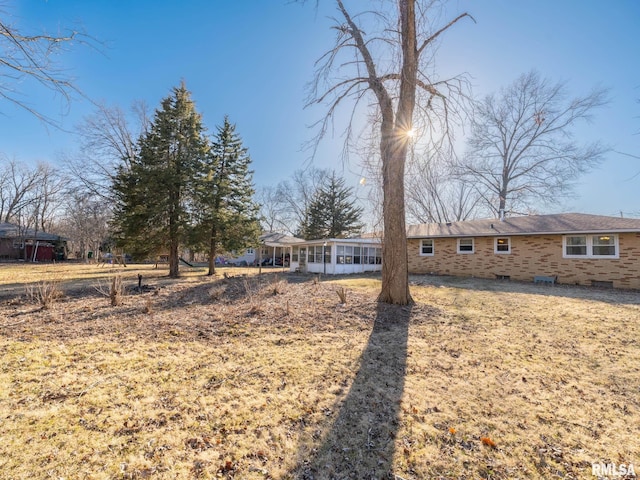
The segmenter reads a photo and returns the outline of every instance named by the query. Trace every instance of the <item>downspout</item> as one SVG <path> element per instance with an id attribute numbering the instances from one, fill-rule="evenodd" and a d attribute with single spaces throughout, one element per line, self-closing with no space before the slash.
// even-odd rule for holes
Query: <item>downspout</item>
<path id="1" fill-rule="evenodd" d="M 37 252 L 39 244 L 39 241 L 36 240 L 36 241 L 33 252 L 32 258 L 32 262 L 35 262 L 37 257 Z"/>

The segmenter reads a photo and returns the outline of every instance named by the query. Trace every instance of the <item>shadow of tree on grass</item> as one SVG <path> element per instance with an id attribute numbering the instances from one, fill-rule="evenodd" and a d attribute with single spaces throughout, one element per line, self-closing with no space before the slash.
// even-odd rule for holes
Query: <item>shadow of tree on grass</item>
<path id="1" fill-rule="evenodd" d="M 342 403 L 336 420 L 317 447 L 300 446 L 298 465 L 288 478 L 309 480 L 332 479 L 393 479 L 392 466 L 406 371 L 408 330 L 412 308 L 379 303 L 373 329 L 361 358 L 359 370 L 346 397 Z"/>

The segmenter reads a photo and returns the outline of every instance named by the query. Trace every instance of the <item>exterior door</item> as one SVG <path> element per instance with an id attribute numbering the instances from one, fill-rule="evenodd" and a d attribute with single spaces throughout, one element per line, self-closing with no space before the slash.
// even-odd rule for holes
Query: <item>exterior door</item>
<path id="1" fill-rule="evenodd" d="M 301 272 L 306 273 L 307 269 L 306 263 L 307 264 L 306 248 L 302 247 L 300 247 L 299 254 L 299 268 Z"/>

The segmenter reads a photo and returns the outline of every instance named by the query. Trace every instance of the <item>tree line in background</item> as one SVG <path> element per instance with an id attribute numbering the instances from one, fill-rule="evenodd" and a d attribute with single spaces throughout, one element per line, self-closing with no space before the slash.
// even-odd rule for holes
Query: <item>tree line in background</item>
<path id="1" fill-rule="evenodd" d="M 573 139 L 573 131 L 581 122 L 588 122 L 596 109 L 607 103 L 607 92 L 603 89 L 595 89 L 582 96 L 571 97 L 568 84 L 541 77 L 535 70 L 521 75 L 509 85 L 469 105 L 468 131 L 465 148 L 460 154 L 452 148 L 415 148 L 407 163 L 406 188 L 407 218 L 414 223 L 444 223 L 471 219 L 537 213 L 559 204 L 571 196 L 575 185 L 581 176 L 599 164 L 609 149 L 598 141 L 582 145 Z"/>
<path id="2" fill-rule="evenodd" d="M 436 222 L 463 220 L 480 216 L 525 213 L 552 205 L 568 195 L 579 176 L 599 163 L 608 149 L 597 143 L 582 146 L 572 139 L 573 129 L 607 102 L 606 90 L 596 88 L 586 95 L 570 98 L 568 84 L 544 79 L 534 71 L 522 75 L 510 85 L 480 100 L 474 100 L 466 74 L 439 79 L 435 65 L 435 49 L 443 34 L 460 21 L 473 18 L 466 11 L 437 28 L 432 19 L 443 18 L 445 4 L 405 0 L 380 5 L 380 11 L 351 12 L 342 0 L 336 0 L 335 45 L 318 60 L 316 76 L 310 85 L 308 104 L 326 104 L 327 112 L 318 124 L 317 142 L 332 128 L 337 109 L 352 100 L 351 120 L 363 114 L 370 130 L 358 135 L 350 122 L 345 129 L 345 152 L 359 152 L 370 179 L 372 209 L 381 217 L 385 238 L 381 301 L 410 303 L 406 268 L 405 221 Z M 53 221 L 78 241 L 81 255 L 107 241 L 143 256 L 166 249 L 169 253 L 171 275 L 177 275 L 177 254 L 183 246 L 208 252 L 211 274 L 215 268 L 215 252 L 255 241 L 259 226 L 249 156 L 228 118 L 210 139 L 183 84 L 164 100 L 151 120 L 144 105 L 135 105 L 138 122 L 133 130 L 121 109 L 103 106 L 80 127 L 81 152 L 65 160 L 65 174 L 45 163 L 30 168 L 14 160 L 0 158 L 0 219 L 43 230 L 53 228 Z M 362 208 L 354 205 L 352 190 L 335 173 L 313 168 L 295 172 L 291 179 L 260 191 L 263 226 L 307 237 L 353 235 L 362 229 Z M 0 20 L 0 77 L 10 82 L 0 85 L 0 100 L 11 102 L 50 122 L 18 97 L 10 84 L 29 78 L 67 98 L 77 90 L 52 59 L 61 47 L 83 37 L 76 31 L 61 36 L 26 35 L 8 23 Z M 465 153 L 456 153 L 454 131 L 463 124 L 470 126 Z"/>
<path id="3" fill-rule="evenodd" d="M 55 230 L 73 239 L 79 256 L 86 259 L 88 252 L 117 245 L 141 258 L 162 250 L 171 253 L 170 271 L 176 272 L 178 246 L 208 253 L 211 274 L 215 269 L 215 255 L 254 243 L 260 230 L 281 232 L 307 239 L 355 236 L 363 231 L 365 216 L 375 226 L 375 213 L 359 206 L 353 189 L 335 171 L 314 167 L 294 171 L 289 178 L 274 186 L 263 186 L 255 196 L 250 157 L 234 127 L 227 117 L 212 138 L 208 138 L 185 85 L 179 86 L 163 102 L 152 119 L 143 104 L 135 104 L 129 116 L 121 108 L 101 106 L 79 126 L 80 151 L 63 159 L 64 169 L 43 163 L 28 167 L 14 159 L 0 158 L 0 220 L 43 231 Z M 573 182 L 601 160 L 606 150 L 601 144 L 579 145 L 571 139 L 571 128 L 580 120 L 588 120 L 594 109 L 606 103 L 605 92 L 599 89 L 581 97 L 569 98 L 568 85 L 541 78 L 536 72 L 528 72 L 506 88 L 475 103 L 466 153 L 458 157 L 452 149 L 414 146 L 407 164 L 405 201 L 408 220 L 413 223 L 449 222 L 510 213 L 526 213 L 558 201 L 570 194 Z M 369 165 L 370 195 L 380 195 L 380 184 L 375 181 L 377 165 Z M 369 206 L 381 203 L 374 199 Z"/>
<path id="4" fill-rule="evenodd" d="M 365 226 L 363 219 L 365 212 L 363 206 L 359 205 L 353 188 L 346 185 L 346 181 L 333 170 L 311 167 L 305 170 L 300 169 L 293 172 L 290 178 L 282 181 L 275 186 L 266 186 L 259 189 L 257 198 L 261 208 L 261 218 L 264 230 L 276 231 L 307 239 L 336 238 L 348 238 L 363 233 Z"/>
<path id="5" fill-rule="evenodd" d="M 226 116 L 215 134 L 209 137 L 184 82 L 164 99 L 151 119 L 142 105 L 136 105 L 133 110 L 140 125 L 133 129 L 120 108 L 101 107 L 79 127 L 81 146 L 78 153 L 65 157 L 63 171 L 43 163 L 31 168 L 14 160 L 0 160 L 0 220 L 19 224 L 21 228 L 59 233 L 71 239 L 80 258 L 88 258 L 89 252 L 108 251 L 116 247 L 139 259 L 154 258 L 158 253 L 168 254 L 170 275 L 177 276 L 180 255 L 184 250 L 205 253 L 209 263 L 209 274 L 215 273 L 215 257 L 220 254 L 257 245 L 260 231 L 269 225 L 260 225 L 259 205 L 256 201 L 250 157 L 235 127 Z M 335 172 L 312 169 L 313 184 L 300 180 L 305 174 L 301 171 L 295 173 L 293 179 L 302 181 L 293 187 L 286 182 L 278 186 L 279 191 L 305 192 L 304 200 L 293 196 L 283 199 L 297 218 L 287 218 L 295 228 L 289 233 L 305 238 L 344 237 L 360 233 L 362 208 L 353 205 L 352 191 Z"/>

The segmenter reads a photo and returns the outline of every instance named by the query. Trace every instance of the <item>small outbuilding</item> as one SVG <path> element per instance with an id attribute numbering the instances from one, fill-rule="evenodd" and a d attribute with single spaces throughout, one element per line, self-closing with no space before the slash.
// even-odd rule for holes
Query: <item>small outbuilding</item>
<path id="1" fill-rule="evenodd" d="M 9 223 L 0 223 L 0 259 L 11 260 L 44 261 L 49 261 L 66 259 L 65 250 L 66 239 L 57 235 L 29 228 L 25 228 L 15 224 Z"/>

